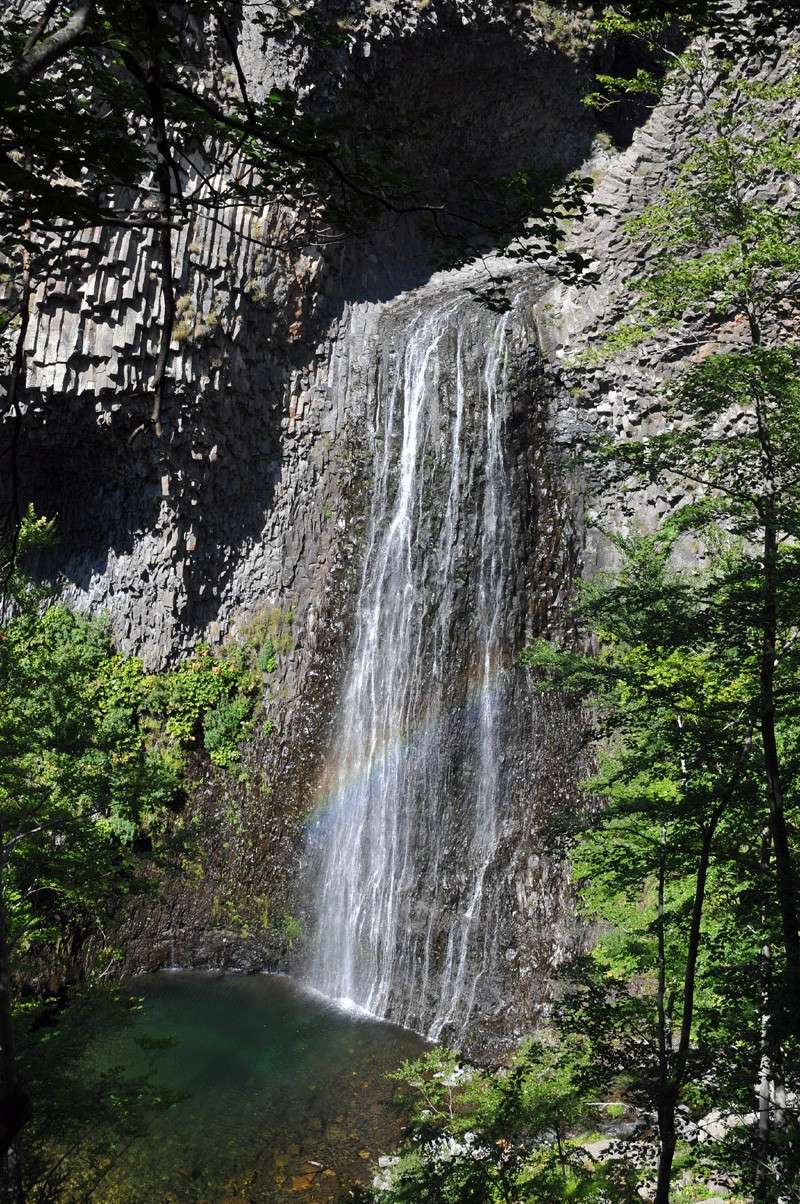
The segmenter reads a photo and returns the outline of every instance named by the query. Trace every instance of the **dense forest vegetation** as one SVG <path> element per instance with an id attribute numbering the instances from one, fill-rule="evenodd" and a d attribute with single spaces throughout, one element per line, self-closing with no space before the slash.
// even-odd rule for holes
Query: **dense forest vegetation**
<path id="1" fill-rule="evenodd" d="M 570 642 L 540 641 L 520 653 L 520 665 L 542 693 L 553 691 L 585 715 L 595 765 L 578 814 L 554 818 L 548 854 L 569 859 L 592 948 L 561 967 L 557 995 L 546 1026 L 502 1069 L 466 1067 L 454 1053 L 438 1049 L 397 1073 L 410 1120 L 407 1144 L 368 1188 L 348 1194 L 378 1204 L 486 1204 L 490 1201 L 688 1202 L 724 1192 L 761 1204 L 800 1201 L 800 361 L 796 309 L 800 262 L 800 77 L 789 67 L 765 81 L 743 66 L 743 53 L 774 59 L 787 32 L 781 5 L 683 4 L 595 4 L 582 9 L 593 40 L 631 46 L 632 73 L 598 75 L 589 104 L 651 103 L 666 89 L 688 89 L 693 99 L 692 149 L 672 187 L 627 228 L 630 242 L 646 248 L 648 269 L 630 284 L 629 317 L 563 372 L 576 389 L 589 366 L 677 331 L 688 353 L 662 392 L 663 430 L 647 438 L 598 441 L 584 467 L 623 501 L 644 483 L 678 484 L 691 497 L 653 531 L 607 530 L 619 568 L 585 583 L 573 604 Z M 12 1202 L 87 1199 L 122 1145 L 146 1137 L 148 1116 L 171 1103 L 153 1082 L 86 1073 L 81 1057 L 101 1016 L 124 1024 L 133 1003 L 108 981 L 118 953 L 114 931 L 127 899 L 147 888 L 154 865 L 192 859 L 192 831 L 181 810 L 201 762 L 235 775 L 241 743 L 259 720 L 259 699 L 277 656 L 269 631 L 258 629 L 213 651 L 201 645 L 173 670 L 152 674 L 113 647 L 104 624 L 72 613 L 24 574 L 28 556 L 59 536 L 51 521 L 30 511 L 16 484 L 14 435 L 2 451 L 10 488 L 3 530 L 4 621 L 0 630 L 0 1124 L 7 1196 Z M 23 421 L 24 347 L 32 291 L 71 229 L 148 223 L 158 228 L 165 303 L 144 428 L 157 441 L 175 313 L 170 236 L 194 204 L 219 210 L 248 199 L 302 202 L 305 223 L 291 238 L 334 237 L 338 221 L 365 222 L 380 208 L 422 208 L 383 165 L 340 154 L 337 130 L 315 123 L 287 93 L 252 101 L 239 71 L 240 92 L 224 107 L 185 82 L 172 5 L 102 3 L 45 3 L 38 20 L 12 13 L 0 27 L 2 131 L 0 253 L 12 276 L 2 320 L 12 431 Z M 492 233 L 508 248 L 572 282 L 585 277 L 585 262 L 562 244 L 565 217 L 587 211 L 592 197 L 581 176 L 539 204 L 532 243 L 502 221 Z M 180 163 L 200 140 L 245 157 L 248 169 L 231 193 L 182 193 Z M 226 22 L 236 5 L 197 0 L 192 15 Z M 279 6 L 262 18 L 267 32 L 305 15 Z M 335 38 L 336 30 L 308 19 L 308 38 Z M 152 175 L 155 204 L 136 195 Z M 462 230 L 454 256 L 466 257 Z"/>

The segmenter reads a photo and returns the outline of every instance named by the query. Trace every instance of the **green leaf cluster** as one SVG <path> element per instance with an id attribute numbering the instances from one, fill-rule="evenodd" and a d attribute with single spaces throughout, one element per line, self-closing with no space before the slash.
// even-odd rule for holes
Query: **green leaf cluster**
<path id="1" fill-rule="evenodd" d="M 14 588 L 14 612 L 0 628 L 0 870 L 8 939 L 16 965 L 31 967 L 30 958 L 70 965 L 70 942 L 77 927 L 99 934 L 126 895 L 141 888 L 143 858 L 155 857 L 184 802 L 192 758 L 203 749 L 214 765 L 235 770 L 243 741 L 255 724 L 266 673 L 275 667 L 277 655 L 269 640 L 231 641 L 215 654 L 204 644 L 174 669 L 148 674 L 139 659 L 115 651 L 105 624 L 74 613 L 27 584 L 17 569 Z M 50 536 L 47 524 L 31 515 L 23 526 L 22 549 Z"/>
<path id="2" fill-rule="evenodd" d="M 596 74 L 597 87 L 585 97 L 585 104 L 601 111 L 632 97 L 643 97 L 655 101 L 667 87 L 685 77 L 696 62 L 698 44 L 713 58 L 715 65 L 724 69 L 748 56 L 772 57 L 784 45 L 787 32 L 797 26 L 797 14 L 786 5 L 769 0 L 751 0 L 745 5 L 730 4 L 723 0 L 686 0 L 682 3 L 660 3 L 655 0 L 630 0 L 626 3 L 586 0 L 581 6 L 593 15 L 592 33 L 595 41 L 618 53 L 619 59 L 626 64 L 626 72 Z"/>
<path id="3" fill-rule="evenodd" d="M 507 1204 L 510 1200 L 531 1202 L 580 1201 L 607 1204 L 634 1199 L 632 1178 L 627 1168 L 613 1159 L 602 1166 L 595 1165 L 574 1133 L 593 1121 L 570 1069 L 553 1047 L 529 1042 L 507 1067 L 495 1072 L 464 1065 L 453 1052 L 435 1049 L 416 1061 L 404 1065 L 392 1077 L 401 1084 L 400 1099 L 411 1112 L 410 1139 L 397 1161 L 382 1172 L 365 1198 L 378 1204 Z"/>
<path id="4" fill-rule="evenodd" d="M 252 663 L 251 651 L 238 644 L 228 645 L 216 656 L 207 645 L 200 644 L 192 655 L 170 672 L 151 676 L 145 683 L 147 708 L 150 715 L 163 724 L 163 732 L 180 746 L 187 747 L 201 743 L 216 764 L 229 767 L 238 760 L 240 742 L 251 729 L 255 711 L 255 697 L 263 679 Z"/>

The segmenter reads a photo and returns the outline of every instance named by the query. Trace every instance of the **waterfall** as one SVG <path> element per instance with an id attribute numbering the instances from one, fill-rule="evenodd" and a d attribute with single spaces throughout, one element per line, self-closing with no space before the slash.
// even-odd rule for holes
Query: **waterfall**
<path id="1" fill-rule="evenodd" d="M 513 724 L 513 657 L 520 639 L 520 521 L 514 510 L 507 457 L 509 345 L 514 315 L 493 315 L 462 296 L 404 318 L 384 346 L 376 381 L 372 495 L 352 641 L 315 839 L 319 850 L 316 939 L 308 980 L 321 991 L 436 1037 L 463 1037 L 476 1011 L 497 1006 L 496 965 L 508 903 L 508 870 L 500 863 L 508 774 L 508 726 Z"/>

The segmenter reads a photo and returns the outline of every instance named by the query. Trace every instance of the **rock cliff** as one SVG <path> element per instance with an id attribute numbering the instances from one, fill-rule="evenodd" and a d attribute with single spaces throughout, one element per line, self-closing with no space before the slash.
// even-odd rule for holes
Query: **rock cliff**
<path id="1" fill-rule="evenodd" d="M 434 294 L 476 286 L 485 268 L 436 274 L 430 235 L 409 217 L 386 214 L 369 228 L 322 246 L 295 245 L 296 214 L 277 208 L 257 213 L 241 205 L 223 225 L 210 214 L 180 232 L 173 252 L 180 312 L 169 368 L 172 383 L 161 444 L 140 432 L 144 386 L 154 358 L 154 318 L 162 307 L 148 232 L 107 232 L 71 245 L 60 276 L 39 289 L 29 340 L 26 411 L 20 456 L 23 493 L 42 513 L 58 515 L 60 546 L 40 570 L 62 574 L 67 601 L 108 618 L 119 645 L 156 667 L 174 660 L 201 638 L 215 643 L 259 615 L 281 632 L 283 650 L 266 706 L 271 725 L 246 752 L 247 782 L 206 781 L 196 801 L 204 852 L 200 874 L 163 885 L 159 900 L 129 920 L 127 969 L 176 964 L 290 965 L 300 957 L 310 906 L 304 833 L 324 764 L 348 651 L 370 486 L 369 426 L 374 417 L 375 367 L 404 314 Z M 615 290 L 635 268 L 622 226 L 670 176 L 682 125 L 681 95 L 673 95 L 635 130 L 617 129 L 618 149 L 580 102 L 588 80 L 579 26 L 556 22 L 546 5 L 532 5 L 528 17 L 508 21 L 501 3 L 384 1 L 340 6 L 348 38 L 325 55 L 290 39 L 265 46 L 247 22 L 239 30 L 240 54 L 254 92 L 289 83 L 331 113 L 353 106 L 396 134 L 395 150 L 431 201 L 446 194 L 476 205 L 475 178 L 532 168 L 562 175 L 584 164 L 595 176 L 605 211 L 571 235 L 597 262 L 604 283 L 591 291 L 554 285 L 530 268 L 515 268 L 514 292 L 524 296 L 526 342 L 515 355 L 516 469 L 530 539 L 524 604 L 527 635 L 558 626 L 574 579 L 606 555 L 583 525 L 588 489 L 566 463 L 575 446 L 599 420 L 624 432 L 654 417 L 641 379 L 654 385 L 677 349 L 632 355 L 617 382 L 598 371 L 593 385 L 576 394 L 562 363 L 615 317 Z M 517 986 L 497 1016 L 505 1034 L 525 1023 L 546 994 L 547 971 L 572 940 L 566 882 L 540 855 L 537 831 L 543 809 L 570 805 L 580 764 L 579 731 L 559 714 L 539 712 L 531 724 L 530 806 L 508 835 L 509 873 L 516 899 L 515 937 L 506 950 Z M 226 86 L 225 49 L 209 37 L 201 46 L 211 87 Z M 645 496 L 640 513 L 659 513 L 675 499 Z M 197 170 L 218 170 L 210 146 Z"/>

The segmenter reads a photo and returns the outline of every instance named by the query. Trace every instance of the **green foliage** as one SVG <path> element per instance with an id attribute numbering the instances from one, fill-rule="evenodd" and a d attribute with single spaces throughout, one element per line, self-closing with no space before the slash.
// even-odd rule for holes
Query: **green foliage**
<path id="1" fill-rule="evenodd" d="M 682 166 L 676 186 L 632 224 L 630 230 L 633 238 L 646 241 L 658 259 L 639 284 L 645 310 L 658 322 L 678 320 L 689 314 L 720 321 L 734 313 L 747 313 L 757 297 L 780 306 L 800 262 L 800 219 L 795 205 L 785 202 L 800 173 L 800 142 L 790 118 L 786 116 L 787 103 L 797 99 L 798 79 L 790 76 L 777 90 L 755 87 L 736 77 L 725 82 L 703 118 L 707 124 L 697 132 L 692 152 Z"/>
<path id="2" fill-rule="evenodd" d="M 272 673 L 277 666 L 278 658 L 291 652 L 294 646 L 292 630 L 294 618 L 291 610 L 283 610 L 276 606 L 265 605 L 256 610 L 247 620 L 240 625 L 240 638 L 247 647 L 254 650 L 256 665 L 262 673 Z"/>
<path id="3" fill-rule="evenodd" d="M 292 948 L 295 944 L 303 935 L 303 926 L 300 919 L 288 913 L 281 918 L 280 927 L 281 934 L 289 948 Z"/>
<path id="4" fill-rule="evenodd" d="M 213 764 L 229 770 L 237 767 L 241 744 L 254 725 L 264 679 L 288 641 L 279 631 L 265 653 L 266 636 L 257 626 L 253 638 L 227 642 L 216 654 L 203 644 L 172 671 L 146 673 L 140 660 L 115 651 L 105 624 L 74 613 L 26 580 L 18 556 L 8 583 L 12 607 L 0 629 L 0 975 L 15 988 L 0 997 L 5 1025 L 15 1016 L 22 1067 L 16 1071 L 6 1048 L 0 1075 L 4 1092 L 20 1077 L 35 1099 L 35 1121 L 24 1131 L 30 1200 L 84 1200 L 133 1141 L 143 1136 L 148 1113 L 167 1104 L 144 1082 L 126 1081 L 114 1068 L 94 1074 L 83 1057 L 108 1005 L 124 1020 L 125 1009 L 101 991 L 69 999 L 70 984 L 101 980 L 119 953 L 109 946 L 109 932 L 119 920 L 126 897 L 148 888 L 148 866 L 185 848 L 179 813 L 189 784 L 189 770 L 202 748 Z M 20 555 L 52 540 L 52 524 L 29 511 L 19 532 Z M 21 992 L 33 982 L 54 982 L 63 993 L 59 1003 Z M 290 944 L 300 935 L 295 921 L 285 916 L 282 931 Z M 245 924 L 232 905 L 225 905 L 226 922 Z M 19 1092 L 4 1107 L 21 1111 Z"/>
<path id="5" fill-rule="evenodd" d="M 699 40 L 717 68 L 725 69 L 747 57 L 770 57 L 782 48 L 786 30 L 797 26 L 797 15 L 785 5 L 771 0 L 751 0 L 745 5 L 730 4 L 723 0 L 685 0 L 681 3 L 661 3 L 656 0 L 631 0 L 627 3 L 608 3 L 587 1 L 579 6 L 593 14 L 592 36 L 596 41 L 625 52 L 620 56 L 628 66 L 626 74 L 597 74 L 598 87 L 585 97 L 585 103 L 598 110 L 604 110 L 631 96 L 639 96 L 655 100 L 670 83 L 685 77 L 697 62 L 695 47 Z"/>
<path id="6" fill-rule="evenodd" d="M 573 965 L 556 1018 L 563 1041 L 584 1060 L 579 1080 L 586 1090 L 616 1090 L 656 1123 L 651 1132 L 666 1179 L 656 1199 L 665 1202 L 676 1135 L 713 1109 L 728 1118 L 725 1136 L 685 1151 L 684 1164 L 724 1173 L 761 1202 L 777 1200 L 800 1169 L 800 1119 L 795 1108 L 775 1104 L 785 1090 L 791 1097 L 800 1082 L 798 914 L 800 737 L 798 630 L 800 626 L 800 359 L 792 321 L 800 256 L 799 150 L 791 112 L 800 92 L 797 77 L 787 72 L 769 85 L 753 81 L 719 53 L 732 28 L 726 24 L 712 54 L 682 56 L 679 65 L 703 97 L 688 120 L 693 145 L 674 186 L 629 226 L 629 236 L 648 265 L 627 296 L 629 316 L 591 361 L 609 358 L 669 328 L 691 351 L 662 392 L 666 420 L 651 437 L 600 440 L 586 457 L 623 496 L 653 482 L 685 499 L 673 516 L 647 538 L 611 538 L 622 566 L 583 588 L 576 609 L 577 628 L 596 654 L 538 644 L 525 656 L 542 689 L 558 689 L 591 715 L 598 765 L 573 831 L 573 856 L 582 909 L 601 934 L 591 955 Z M 688 535 L 703 567 L 674 570 L 673 552 Z M 768 5 L 742 8 L 744 24 L 757 39 Z M 744 1119 L 761 1106 L 762 1129 Z"/>
<path id="7" fill-rule="evenodd" d="M 174 748 L 159 748 L 149 743 L 141 720 L 145 678 L 140 663 L 117 658 L 102 627 L 55 605 L 41 611 L 34 606 L 22 610 L 0 633 L 0 816 L 7 839 L 3 870 L 12 942 L 20 953 L 34 944 L 58 944 L 70 917 L 99 914 L 110 889 L 121 893 L 131 888 L 131 846 L 134 834 L 153 831 L 159 814 L 174 798 L 180 786 L 181 761 Z"/>
<path id="8" fill-rule="evenodd" d="M 547 41 L 554 45 L 561 52 L 577 58 L 585 54 L 593 47 L 595 31 L 591 20 L 587 14 L 579 12 L 576 5 L 566 11 L 556 4 L 550 3 L 545 0 L 533 0 L 532 12 Z"/>
<path id="9" fill-rule="evenodd" d="M 249 729 L 252 723 L 253 700 L 249 697 L 241 694 L 237 697 L 220 700 L 207 710 L 203 719 L 204 739 L 204 746 L 214 763 L 228 768 L 239 760 L 239 746 L 244 735 Z"/>
<path id="10" fill-rule="evenodd" d="M 197 743 L 202 735 L 203 745 L 215 764 L 229 768 L 238 761 L 240 743 L 252 726 L 256 696 L 261 680 L 253 664 L 252 651 L 239 644 L 228 645 L 216 656 L 207 645 L 200 644 L 188 659 L 171 672 L 148 678 L 148 703 L 151 713 L 163 721 L 165 733 L 183 747 Z"/>
<path id="11" fill-rule="evenodd" d="M 717 1109 L 742 1117 L 751 1111 L 764 1046 L 763 1021 L 765 992 L 779 1013 L 782 987 L 781 930 L 775 880 L 764 854 L 770 813 L 761 743 L 753 738 L 759 722 L 763 633 L 761 565 L 749 546 L 710 526 L 716 507 L 691 507 L 651 536 L 614 540 L 622 560 L 619 572 L 595 578 L 583 587 L 574 612 L 580 628 L 598 645 L 592 655 L 539 642 L 524 657 L 543 690 L 559 689 L 592 715 L 598 768 L 586 787 L 586 807 L 574 820 L 572 860 L 583 915 L 600 933 L 591 954 L 569 965 L 555 1019 L 563 1043 L 578 1067 L 576 1081 L 586 1092 L 615 1091 L 644 1115 L 656 1116 L 669 1098 L 684 1109 L 684 1123 Z M 779 662 L 776 674 L 777 720 L 790 827 L 800 823 L 798 742 L 800 727 L 796 685 L 800 670 L 792 636 L 800 620 L 800 601 L 796 587 L 798 546 L 787 541 L 779 557 Z M 747 1190 L 760 1157 L 754 1132 L 734 1119 L 726 1140 L 696 1148 L 695 1161 L 733 1176 Z M 775 1140 L 773 1168 L 761 1183 L 762 1192 L 777 1191 L 783 1176 L 795 1173 L 800 1153 L 796 1122 L 787 1114 Z M 686 527 L 699 523 L 710 538 L 704 567 L 677 571 L 670 555 Z M 800 1043 L 785 1032 L 781 1038 L 782 1073 L 786 1084 L 800 1080 Z M 630 1155 L 647 1165 L 655 1154 L 646 1128 Z"/>
<path id="12" fill-rule="evenodd" d="M 274 645 L 271 639 L 267 638 L 264 642 L 258 653 L 257 662 L 258 667 L 262 672 L 267 673 L 273 672 L 277 666 L 277 656 Z"/>
<path id="13" fill-rule="evenodd" d="M 79 926 L 98 932 L 125 895 L 140 888 L 142 856 L 151 856 L 185 796 L 189 753 L 203 747 L 214 764 L 231 770 L 238 763 L 241 743 L 253 726 L 265 670 L 277 663 L 274 650 L 265 659 L 262 644 L 230 642 L 216 655 L 204 644 L 174 670 L 147 675 L 139 659 L 115 652 L 104 624 L 70 612 L 29 585 L 17 568 L 13 581 L 15 613 L 0 629 L 0 828 L 4 834 L 2 883 L 9 940 L 15 959 L 68 957 L 70 934 Z M 20 546 L 23 552 L 51 537 L 51 525 L 30 513 L 22 527 Z"/>
<path id="14" fill-rule="evenodd" d="M 697 68 L 695 84 L 707 92 L 715 75 L 714 99 L 689 114 L 690 153 L 679 169 L 677 184 L 628 225 L 629 239 L 648 260 L 648 270 L 633 282 L 634 309 L 591 359 L 612 356 L 668 327 L 683 331 L 691 344 L 701 323 L 707 340 L 747 338 L 760 347 L 792 295 L 800 259 L 800 214 L 792 201 L 800 175 L 800 143 L 787 109 L 800 95 L 798 77 L 789 73 L 770 86 L 751 81 L 732 70 L 719 81 L 717 64 Z M 791 339 L 785 347 L 776 341 L 770 348 L 771 358 L 751 350 L 749 359 L 725 350 L 699 360 L 691 373 L 680 374 L 671 402 L 677 416 L 691 403 L 691 413 L 706 420 L 744 401 L 750 410 L 761 386 L 782 403 L 780 383 L 784 370 L 796 352 Z M 687 437 L 693 444 L 699 432 L 696 425 Z"/>
<path id="15" fill-rule="evenodd" d="M 627 1168 L 613 1159 L 601 1166 L 594 1165 L 573 1133 L 586 1123 L 589 1111 L 568 1067 L 552 1047 L 528 1043 L 507 1068 L 493 1073 L 462 1064 L 454 1053 L 437 1049 L 402 1067 L 392 1077 L 401 1084 L 401 1099 L 411 1111 L 410 1142 L 394 1164 L 380 1174 L 368 1198 L 379 1204 L 480 1204 L 514 1201 L 538 1202 L 583 1201 L 598 1204 L 621 1204 L 634 1199 L 632 1177 Z"/>

